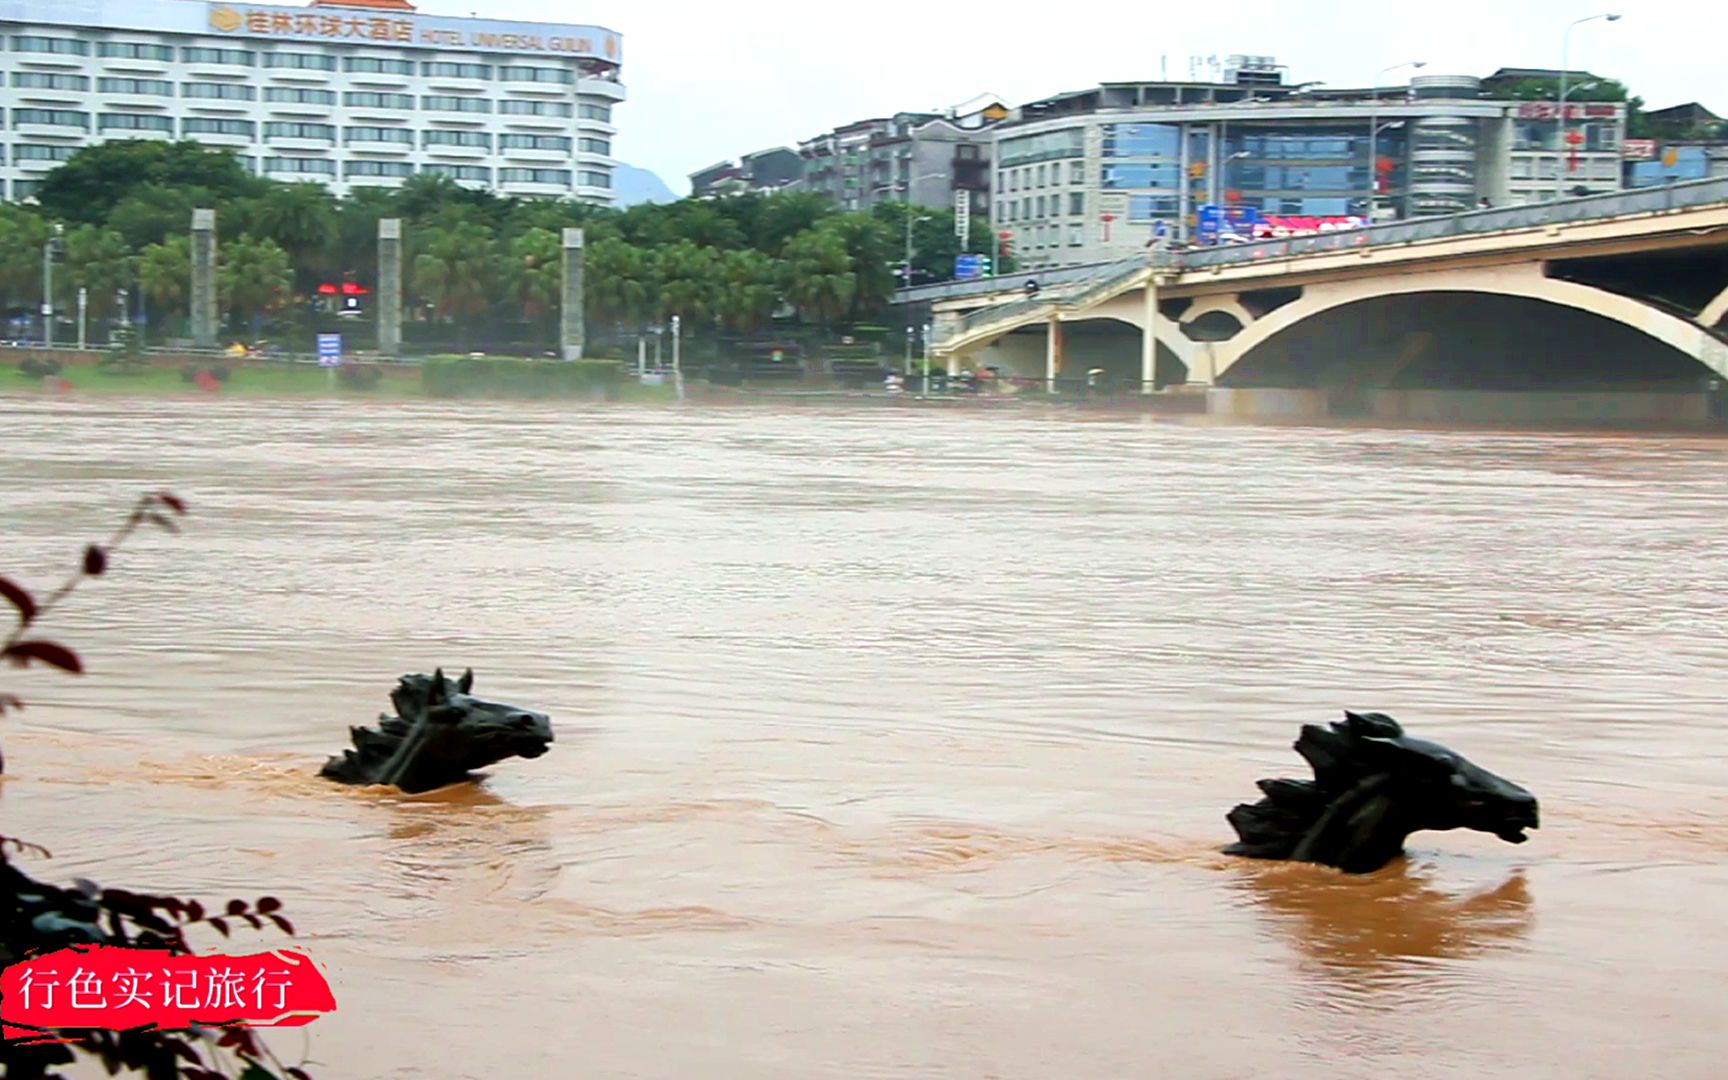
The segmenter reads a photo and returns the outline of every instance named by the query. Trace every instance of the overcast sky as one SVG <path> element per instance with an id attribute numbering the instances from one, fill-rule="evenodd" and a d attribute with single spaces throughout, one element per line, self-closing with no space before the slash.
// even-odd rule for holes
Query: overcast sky
<path id="1" fill-rule="evenodd" d="M 1652 109 L 1694 100 L 1728 114 L 1728 12 L 1718 0 L 1431 0 L 1415 4 L 1373 0 L 1236 0 L 1232 3 L 974 2 L 880 0 L 870 3 L 751 0 L 730 3 L 690 0 L 516 0 L 479 14 L 511 19 L 600 25 L 621 33 L 627 101 L 616 111 L 618 157 L 657 173 L 679 196 L 689 193 L 688 174 L 717 161 L 806 138 L 848 121 L 906 110 L 937 110 L 992 92 L 1013 105 L 1105 81 L 1185 77 L 1191 56 L 1268 55 L 1287 66 L 1286 81 L 1365 87 L 1381 68 L 1413 59 L 1428 62 L 1421 74 L 1487 74 L 1502 66 L 1559 67 L 1564 29 L 1572 19 L 1618 11 L 1622 20 L 1586 22 L 1571 33 L 1571 65 L 1625 81 Z M 474 10 L 463 0 L 420 0 L 422 13 L 462 15 Z"/>

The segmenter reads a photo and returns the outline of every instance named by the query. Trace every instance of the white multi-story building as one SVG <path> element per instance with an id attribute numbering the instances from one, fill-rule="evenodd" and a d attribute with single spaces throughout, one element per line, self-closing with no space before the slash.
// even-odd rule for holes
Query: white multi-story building
<path id="1" fill-rule="evenodd" d="M 465 185 L 518 196 L 564 196 L 609 206 L 613 201 L 615 106 L 623 100 L 620 35 L 604 28 L 423 15 L 404 0 L 315 0 L 305 8 L 188 0 L 0 0 L 0 102 L 4 103 L 0 142 L 0 196 L 16 200 L 31 195 L 45 173 L 86 145 L 114 139 L 190 140 L 233 150 L 254 173 L 274 180 L 323 182 L 339 194 L 363 185 L 396 185 L 416 173 L 443 174 Z"/>

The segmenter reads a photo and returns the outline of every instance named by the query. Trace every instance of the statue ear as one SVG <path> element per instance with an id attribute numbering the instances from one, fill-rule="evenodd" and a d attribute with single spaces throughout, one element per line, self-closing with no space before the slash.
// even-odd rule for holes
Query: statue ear
<path id="1" fill-rule="evenodd" d="M 1379 712 L 1361 713 L 1345 710 L 1346 730 L 1351 734 L 1366 738 L 1397 738 L 1403 735 L 1402 727 L 1391 717 Z"/>
<path id="2" fill-rule="evenodd" d="M 457 692 L 465 695 L 470 693 L 474 682 L 474 676 L 471 668 L 466 670 L 458 681 L 456 685 Z"/>
<path id="3" fill-rule="evenodd" d="M 428 707 L 444 704 L 448 697 L 448 687 L 440 666 L 432 676 L 427 698 Z"/>

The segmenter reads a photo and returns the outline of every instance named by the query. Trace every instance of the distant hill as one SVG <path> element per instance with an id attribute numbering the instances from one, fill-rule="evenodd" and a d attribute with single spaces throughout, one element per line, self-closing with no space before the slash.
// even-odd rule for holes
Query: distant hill
<path id="1" fill-rule="evenodd" d="M 626 164 L 621 164 L 615 168 L 613 187 L 617 205 L 621 208 L 643 203 L 668 203 L 678 200 L 672 191 L 655 173 Z"/>

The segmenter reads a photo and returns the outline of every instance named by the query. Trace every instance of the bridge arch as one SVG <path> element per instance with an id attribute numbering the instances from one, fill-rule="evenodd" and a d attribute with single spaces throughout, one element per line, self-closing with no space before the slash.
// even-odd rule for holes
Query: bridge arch
<path id="1" fill-rule="evenodd" d="M 1231 340 L 1213 345 L 1214 379 L 1221 379 L 1245 359 L 1279 335 L 1338 308 L 1379 299 L 1420 294 L 1462 293 L 1537 301 L 1598 316 L 1630 328 L 1694 360 L 1718 375 L 1728 378 L 1728 344 L 1693 322 L 1632 299 L 1585 285 L 1545 277 L 1537 264 L 1527 266 L 1434 272 L 1367 278 L 1309 286 L 1301 298 L 1254 321 Z"/>

